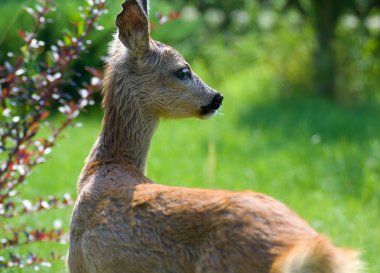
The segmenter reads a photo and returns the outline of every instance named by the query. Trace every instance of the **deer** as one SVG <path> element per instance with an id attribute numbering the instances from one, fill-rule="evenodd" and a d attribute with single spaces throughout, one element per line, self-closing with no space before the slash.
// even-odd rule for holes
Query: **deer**
<path id="1" fill-rule="evenodd" d="M 154 182 L 145 176 L 148 151 L 153 134 L 161 118 L 192 118 L 206 119 L 216 114 L 221 106 L 224 96 L 203 82 L 177 50 L 150 37 L 147 0 L 126 0 L 122 5 L 122 12 L 116 16 L 117 31 L 109 47 L 108 57 L 102 86 L 104 115 L 101 131 L 87 159 L 78 180 L 78 195 L 72 214 L 67 265 L 69 273 L 358 273 L 363 271 L 363 265 L 357 251 L 336 247 L 325 236 L 318 233 L 305 221 L 282 203 L 266 195 L 249 191 L 233 191 L 165 186 Z"/>

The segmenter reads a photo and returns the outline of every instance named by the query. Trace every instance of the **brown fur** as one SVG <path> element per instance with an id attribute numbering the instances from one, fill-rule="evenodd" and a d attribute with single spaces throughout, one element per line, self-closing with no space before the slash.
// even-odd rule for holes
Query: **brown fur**
<path id="1" fill-rule="evenodd" d="M 210 105 L 217 92 L 206 85 L 193 72 L 190 80 L 180 80 L 174 76 L 175 71 L 189 66 L 180 54 L 174 49 L 149 38 L 146 3 L 142 4 L 136 0 L 129 0 L 123 6 L 123 12 L 118 15 L 116 22 L 119 31 L 110 47 L 108 64 L 103 85 L 103 105 L 105 112 L 102 130 L 87 160 L 78 182 L 78 196 L 72 216 L 68 268 L 71 273 L 353 273 L 360 272 L 360 263 L 353 252 L 337 249 L 326 239 L 319 235 L 303 220 L 281 203 L 267 196 L 257 193 L 170 187 L 156 184 L 144 176 L 150 141 L 160 117 L 208 117 L 200 110 L 206 105 Z"/>

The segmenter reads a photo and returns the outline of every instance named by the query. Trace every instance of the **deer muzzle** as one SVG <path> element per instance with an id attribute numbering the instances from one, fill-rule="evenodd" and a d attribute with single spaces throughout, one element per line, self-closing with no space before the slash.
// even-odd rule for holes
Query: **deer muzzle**
<path id="1" fill-rule="evenodd" d="M 221 107 L 222 103 L 224 97 L 219 93 L 217 93 L 213 98 L 211 102 L 207 105 L 203 106 L 201 106 L 201 111 L 202 115 L 206 115 L 215 113 L 220 107 Z"/>

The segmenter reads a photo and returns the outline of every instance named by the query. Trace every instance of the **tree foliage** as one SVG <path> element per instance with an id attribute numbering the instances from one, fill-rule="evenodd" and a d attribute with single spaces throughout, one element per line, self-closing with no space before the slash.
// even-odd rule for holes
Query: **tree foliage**
<path id="1" fill-rule="evenodd" d="M 311 0 L 311 5 L 307 8 L 304 7 L 303 1 L 299 0 L 287 0 L 285 9 L 293 8 L 311 21 L 314 28 L 317 45 L 314 54 L 314 85 L 315 91 L 333 99 L 336 95 L 336 74 L 339 73 L 335 58 L 335 53 L 333 46 L 336 36 L 336 29 L 339 20 L 344 13 L 350 13 L 355 14 L 360 21 L 362 28 L 366 29 L 365 20 L 370 14 L 372 10 L 380 8 L 380 0 L 337 0 L 333 1 L 327 0 Z"/>

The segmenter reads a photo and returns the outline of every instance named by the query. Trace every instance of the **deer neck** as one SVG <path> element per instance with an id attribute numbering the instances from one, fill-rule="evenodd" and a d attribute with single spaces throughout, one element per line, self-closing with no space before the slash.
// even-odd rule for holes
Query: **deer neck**
<path id="1" fill-rule="evenodd" d="M 88 162 L 107 159 L 126 161 L 139 169 L 143 175 L 146 171 L 146 163 L 152 136 L 158 123 L 158 119 L 152 115 L 147 114 L 132 101 L 123 101 L 123 107 L 118 107 L 115 105 L 105 105 L 105 113 L 101 132 L 87 161 Z"/>

